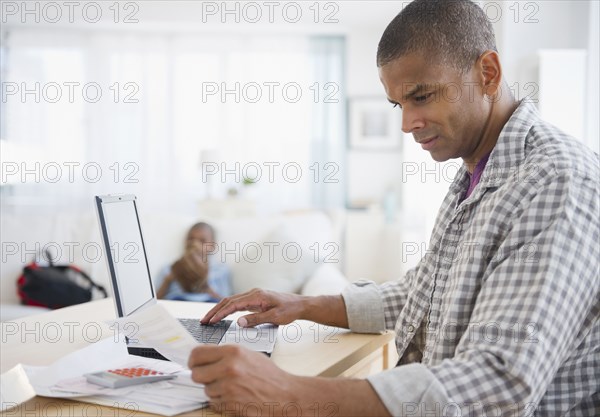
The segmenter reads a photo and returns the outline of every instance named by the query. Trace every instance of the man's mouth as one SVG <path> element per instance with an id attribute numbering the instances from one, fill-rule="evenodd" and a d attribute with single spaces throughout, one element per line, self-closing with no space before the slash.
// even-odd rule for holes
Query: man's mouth
<path id="1" fill-rule="evenodd" d="M 426 150 L 430 150 L 437 142 L 439 137 L 438 136 L 434 136 L 427 139 L 417 141 L 422 147 L 422 149 Z"/>

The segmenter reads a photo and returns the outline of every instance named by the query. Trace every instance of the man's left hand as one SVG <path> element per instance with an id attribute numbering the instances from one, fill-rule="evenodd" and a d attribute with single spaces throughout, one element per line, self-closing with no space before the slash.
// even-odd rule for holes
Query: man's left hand
<path id="1" fill-rule="evenodd" d="M 299 402 L 298 390 L 294 388 L 296 378 L 280 369 L 268 358 L 264 354 L 233 345 L 215 346 L 202 345 L 195 348 L 191 353 L 188 365 L 192 371 L 192 380 L 205 385 L 205 391 L 210 400 L 212 408 L 219 412 L 227 414 L 245 415 L 255 413 L 272 416 L 281 415 L 286 405 Z"/>

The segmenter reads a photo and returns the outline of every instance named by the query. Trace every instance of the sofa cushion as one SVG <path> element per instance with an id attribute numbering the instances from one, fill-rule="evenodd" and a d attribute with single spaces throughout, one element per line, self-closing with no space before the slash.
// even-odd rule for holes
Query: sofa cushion
<path id="1" fill-rule="evenodd" d="M 330 295 L 336 295 L 341 294 L 342 290 L 350 283 L 342 273 L 335 267 L 331 264 L 325 263 L 318 267 L 318 268 L 306 282 L 302 288 L 300 293 L 307 296 Z"/>
<path id="2" fill-rule="evenodd" d="M 240 244 L 240 259 L 232 265 L 233 286 L 236 292 L 244 292 L 254 288 L 260 288 L 284 292 L 299 292 L 306 279 L 311 275 L 318 266 L 320 261 L 310 249 L 311 245 L 298 239 L 298 234 L 284 222 L 268 233 L 261 239 L 257 241 L 250 241 Z"/>

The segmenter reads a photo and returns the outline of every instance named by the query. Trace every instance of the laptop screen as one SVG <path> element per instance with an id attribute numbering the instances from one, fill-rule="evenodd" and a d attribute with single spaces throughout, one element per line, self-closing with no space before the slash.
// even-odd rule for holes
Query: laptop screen
<path id="1" fill-rule="evenodd" d="M 103 200 L 101 204 L 101 220 L 103 218 L 106 233 L 105 240 L 105 247 L 107 243 L 110 249 L 109 264 L 112 263 L 113 277 L 113 289 L 123 316 L 127 316 L 154 298 L 153 289 L 147 263 L 139 221 L 134 198 L 126 198 L 120 199 Z"/>

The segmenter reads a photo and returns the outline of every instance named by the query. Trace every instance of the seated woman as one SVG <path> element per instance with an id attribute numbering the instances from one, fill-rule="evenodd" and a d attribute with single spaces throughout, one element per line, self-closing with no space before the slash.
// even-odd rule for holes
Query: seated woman
<path id="1" fill-rule="evenodd" d="M 214 302 L 232 294 L 230 272 L 228 266 L 209 254 L 213 253 L 216 244 L 214 228 L 207 223 L 201 222 L 192 226 L 188 232 L 186 239 L 185 253 L 182 257 L 170 266 L 165 267 L 156 279 L 157 297 L 161 299 L 192 301 Z"/>

